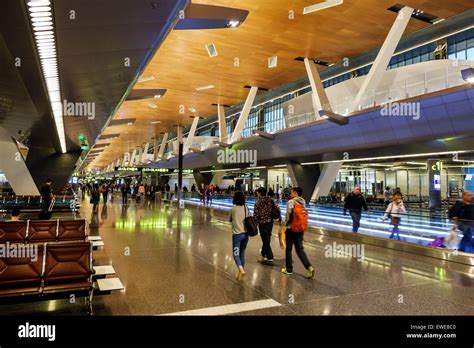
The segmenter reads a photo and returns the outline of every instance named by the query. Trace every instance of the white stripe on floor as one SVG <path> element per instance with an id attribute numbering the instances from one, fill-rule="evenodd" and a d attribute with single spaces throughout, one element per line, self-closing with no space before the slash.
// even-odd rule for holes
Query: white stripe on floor
<path id="1" fill-rule="evenodd" d="M 266 299 L 268 300 L 263 300 L 247 302 L 243 303 L 226 305 L 186 311 L 171 313 L 163 314 L 166 316 L 212 316 L 225 315 L 248 311 L 281 306 L 282 305 L 278 302 L 271 299 Z"/>

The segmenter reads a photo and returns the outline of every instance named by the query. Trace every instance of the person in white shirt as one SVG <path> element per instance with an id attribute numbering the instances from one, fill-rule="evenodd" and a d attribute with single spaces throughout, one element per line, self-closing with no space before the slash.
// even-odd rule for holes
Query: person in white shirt
<path id="1" fill-rule="evenodd" d="M 391 235 L 389 239 L 393 239 L 396 236 L 398 240 L 400 240 L 399 231 L 399 227 L 401 220 L 401 214 L 407 213 L 402 200 L 400 193 L 394 193 L 392 202 L 388 206 L 385 212 L 383 219 L 384 221 L 388 216 L 391 220 L 391 225 L 393 226 Z"/>
<path id="2" fill-rule="evenodd" d="M 244 265 L 245 267 L 245 252 L 249 239 L 249 235 L 246 233 L 244 221 L 246 216 L 249 216 L 249 212 L 245 202 L 245 197 L 241 191 L 237 191 L 234 195 L 233 202 L 233 206 L 230 213 L 230 218 L 229 220 L 232 224 L 232 234 L 233 254 L 234 260 L 238 268 L 237 280 L 242 280 L 245 275 Z"/>

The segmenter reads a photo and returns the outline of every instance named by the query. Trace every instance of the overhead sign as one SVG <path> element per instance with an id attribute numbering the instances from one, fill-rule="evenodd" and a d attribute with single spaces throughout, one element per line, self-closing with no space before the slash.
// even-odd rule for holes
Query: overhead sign
<path id="1" fill-rule="evenodd" d="M 134 167 L 115 167 L 115 171 L 142 171 L 142 168 Z"/>
<path id="2" fill-rule="evenodd" d="M 115 171 L 118 172 L 133 172 L 154 173 L 160 173 L 169 174 L 178 173 L 178 170 L 172 170 L 164 168 L 159 168 L 139 167 L 129 167 L 123 166 L 125 167 L 115 167 Z M 183 173 L 188 174 L 192 174 L 194 170 L 183 170 Z"/>
<path id="3" fill-rule="evenodd" d="M 164 168 L 143 168 L 142 170 L 143 172 L 156 173 L 169 173 L 169 170 Z"/>

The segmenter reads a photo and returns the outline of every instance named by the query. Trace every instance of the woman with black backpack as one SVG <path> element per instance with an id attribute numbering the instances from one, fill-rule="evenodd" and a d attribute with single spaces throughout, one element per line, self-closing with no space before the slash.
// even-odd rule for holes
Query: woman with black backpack
<path id="1" fill-rule="evenodd" d="M 273 252 L 271 246 L 271 239 L 274 219 L 279 219 L 281 222 L 281 216 L 280 209 L 271 197 L 267 196 L 267 190 L 263 187 L 259 187 L 257 190 L 257 200 L 254 207 L 254 216 L 258 225 L 259 230 L 262 241 L 261 256 L 261 262 L 263 263 L 272 265 L 274 261 Z"/>

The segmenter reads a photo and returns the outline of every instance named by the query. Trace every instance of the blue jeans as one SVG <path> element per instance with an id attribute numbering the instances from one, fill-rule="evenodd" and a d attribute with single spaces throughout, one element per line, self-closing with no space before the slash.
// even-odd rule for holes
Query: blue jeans
<path id="1" fill-rule="evenodd" d="M 244 267 L 245 265 L 245 251 L 248 243 L 249 237 L 247 233 L 242 233 L 240 234 L 233 234 L 232 238 L 233 248 L 233 254 L 234 260 L 237 265 L 237 266 L 241 266 Z"/>
<path id="2" fill-rule="evenodd" d="M 400 220 L 402 220 L 398 217 L 393 217 L 392 220 L 394 223 L 392 231 L 390 238 L 391 240 L 395 235 L 399 241 L 400 239 L 401 241 L 399 234 L 399 228 Z"/>
<path id="3" fill-rule="evenodd" d="M 356 233 L 357 233 L 360 226 L 361 215 L 361 211 L 350 211 L 350 214 L 353 222 L 353 226 L 352 231 Z"/>

